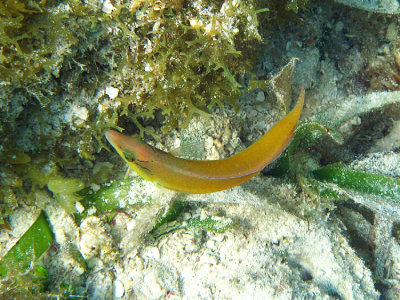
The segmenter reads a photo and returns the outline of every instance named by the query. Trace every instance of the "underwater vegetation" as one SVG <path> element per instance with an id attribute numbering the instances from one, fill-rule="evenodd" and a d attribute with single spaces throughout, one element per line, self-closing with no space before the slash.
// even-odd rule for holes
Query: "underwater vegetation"
<path id="1" fill-rule="evenodd" d="M 178 126 L 178 119 L 183 121 L 195 113 L 205 113 L 206 109 L 226 102 L 234 104 L 240 93 L 240 76 L 251 69 L 261 40 L 257 30 L 258 23 L 255 4 L 251 2 L 245 4 L 239 1 L 217 2 L 211 4 L 206 1 L 193 3 L 180 1 L 119 1 L 107 9 L 70 0 L 59 3 L 48 1 L 17 1 L 7 1 L 0 7 L 2 16 L 0 45 L 2 50 L 0 79 L 3 87 L 1 96 L 3 100 L 1 120 L 2 132 L 15 132 L 27 141 L 5 140 L 9 147 L 26 148 L 20 150 L 53 149 L 64 141 L 49 140 L 42 133 L 52 127 L 58 137 L 75 144 L 81 157 L 89 157 L 101 149 L 104 131 L 111 126 L 115 126 L 121 116 L 127 116 L 127 120 L 139 128 L 143 135 L 145 121 L 156 117 L 155 113 L 160 113 L 164 133 Z M 22 118 L 33 126 L 25 133 L 17 130 Z M 61 116 L 46 117 L 47 113 L 59 111 Z M 76 134 L 86 137 L 81 143 L 73 138 Z M 61 132 L 65 129 L 74 132 L 73 136 Z"/>
<path id="2" fill-rule="evenodd" d="M 0 261 L 0 276 L 1 280 L 7 279 L 3 283 L 2 296 L 12 298 L 19 297 L 23 298 L 28 297 L 32 297 L 36 294 L 40 294 L 43 290 L 49 275 L 47 271 L 43 266 L 39 265 L 32 266 L 32 262 L 37 261 L 40 257 L 48 248 L 52 244 L 54 237 L 48 222 L 43 212 L 41 212 L 34 223 L 31 226 L 12 248 L 7 253 Z M 23 277 L 19 275 L 25 273 Z"/>
<path id="3" fill-rule="evenodd" d="M 180 125 L 184 127 L 194 114 L 205 114 L 213 107 L 228 103 L 237 107 L 236 100 L 244 87 L 244 75 L 252 69 L 262 42 L 258 32 L 259 18 L 263 20 L 263 26 L 273 26 L 277 11 L 288 11 L 292 13 L 305 5 L 306 1 L 172 1 L 117 1 L 109 4 L 90 1 L 85 4 L 75 0 L 47 1 L 8 0 L 0 3 L 0 100 L 0 136 L 4 142 L 1 151 L 14 148 L 22 152 L 34 152 L 48 150 L 55 154 L 62 152 L 67 156 L 73 156 L 76 148 L 81 158 L 92 158 L 103 146 L 103 135 L 107 128 L 121 126 L 131 131 L 154 133 L 154 123 L 164 133 Z M 275 3 L 285 4 L 274 9 Z"/>
<path id="4" fill-rule="evenodd" d="M 24 273 L 30 268 L 31 262 L 37 260 L 50 245 L 53 240 L 53 235 L 46 219 L 42 211 L 34 223 L 18 241 L 14 247 L 3 257 L 0 263 L 0 277 L 5 278 L 11 271 L 17 273 L 19 272 Z"/>
<path id="5" fill-rule="evenodd" d="M 285 152 L 278 160 L 272 169 L 265 173 L 280 177 L 285 174 L 297 182 L 303 191 L 316 198 L 320 206 L 330 208 L 334 200 L 343 200 L 349 198 L 356 198 L 364 205 L 379 211 L 387 206 L 393 205 L 393 211 L 397 210 L 400 193 L 400 180 L 394 176 L 390 176 L 377 172 L 369 172 L 365 170 L 358 170 L 353 168 L 341 161 L 327 165 L 322 161 L 326 160 L 324 151 L 319 151 L 329 145 L 338 148 L 348 142 L 340 132 L 340 127 L 353 118 L 374 111 L 383 109 L 387 107 L 394 107 L 399 104 L 398 92 L 383 92 L 379 93 L 371 93 L 367 95 L 349 99 L 340 106 L 330 108 L 299 123 L 293 140 Z"/>
<path id="6" fill-rule="evenodd" d="M 56 28 L 56 30 L 48 30 L 48 26 L 60 26 L 61 17 L 49 13 L 48 10 L 49 5 L 44 1 L 7 0 L 0 3 L 0 16 L 1 20 L 0 25 L 0 80 L 2 81 L 3 91 L 8 90 L 10 96 L 15 89 L 23 88 L 40 102 L 45 103 L 48 96 L 55 92 L 50 90 L 46 93 L 44 87 L 51 76 L 52 66 L 57 63 L 54 53 L 56 50 L 56 39 L 67 37 L 67 30 L 65 29 L 64 34 Z M 39 85 L 43 88 L 42 93 L 40 93 L 40 89 L 34 87 Z"/>

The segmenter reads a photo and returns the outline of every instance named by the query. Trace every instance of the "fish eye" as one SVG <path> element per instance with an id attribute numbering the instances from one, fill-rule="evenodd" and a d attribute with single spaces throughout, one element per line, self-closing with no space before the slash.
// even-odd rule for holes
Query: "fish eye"
<path id="1" fill-rule="evenodd" d="M 135 154 L 128 150 L 124 150 L 123 153 L 124 156 L 126 160 L 130 161 L 131 162 L 135 161 L 136 159 Z"/>

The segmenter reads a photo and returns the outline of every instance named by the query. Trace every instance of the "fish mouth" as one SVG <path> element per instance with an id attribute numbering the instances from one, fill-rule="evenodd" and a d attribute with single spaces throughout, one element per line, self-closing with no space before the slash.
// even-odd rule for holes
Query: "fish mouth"
<path id="1" fill-rule="evenodd" d="M 117 143 L 120 138 L 121 134 L 116 131 L 112 130 L 108 130 L 105 134 L 106 139 L 108 140 L 110 144 L 114 145 L 117 144 Z"/>

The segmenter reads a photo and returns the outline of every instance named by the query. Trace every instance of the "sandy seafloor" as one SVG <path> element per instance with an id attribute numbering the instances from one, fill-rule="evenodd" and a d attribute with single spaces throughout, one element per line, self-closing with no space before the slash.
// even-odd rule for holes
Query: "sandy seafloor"
<path id="1" fill-rule="evenodd" d="M 134 179 L 128 199 L 120 199 L 126 205 L 151 196 L 153 202 L 140 208 L 127 208 L 114 216 L 113 222 L 108 223 L 96 216 L 85 217 L 78 228 L 73 218 L 50 200 L 43 199 L 58 245 L 75 243 L 90 267 L 86 270 L 65 251 L 47 253 L 42 259 L 54 283 L 67 280 L 76 286 L 76 294 L 86 294 L 88 299 L 379 299 L 398 299 L 400 295 L 400 244 L 393 230 L 400 225 L 399 207 L 394 204 L 382 205 L 381 201 L 360 196 L 333 203 L 318 203 L 291 181 L 260 175 L 244 184 L 226 191 L 204 195 L 185 195 L 159 188 L 150 183 Z M 298 94 L 300 85 L 304 82 L 306 89 L 306 100 L 303 119 L 326 111 L 339 115 L 331 118 L 339 120 L 351 109 L 364 110 L 357 105 L 359 99 L 372 92 L 365 87 L 362 76 L 366 63 L 387 54 L 389 45 L 399 39 L 399 20 L 397 16 L 375 14 L 328 1 L 316 1 L 308 10 L 301 13 L 302 25 L 291 23 L 267 33 L 268 39 L 260 65 L 276 66 L 276 73 L 293 57 L 299 58 L 293 80 L 293 99 Z M 343 121 L 340 128 L 342 134 L 349 139 L 343 147 L 333 150 L 336 156 L 356 168 L 400 177 L 400 127 L 398 105 L 375 110 Z M 227 118 L 233 113 L 229 107 L 219 108 L 211 121 L 200 117 L 194 119 L 184 133 L 194 139 L 201 134 L 205 146 L 204 159 L 219 159 L 221 146 L 227 156 L 246 147 L 279 119 L 277 105 L 270 102 L 262 91 L 246 94 L 241 100 L 242 110 L 233 118 Z M 177 199 L 190 202 L 190 207 L 181 218 L 217 216 L 233 223 L 225 233 L 217 233 L 195 229 L 178 229 L 155 239 L 146 236 L 156 222 L 155 217 Z M 11 218 L 11 224 L 20 224 L 14 234 L 15 238 L 21 235 L 29 224 L 27 216 L 34 213 L 19 209 Z M 397 92 L 377 92 L 369 103 L 375 103 L 385 98 L 389 104 L 400 96 Z M 180 143 L 180 136 L 175 132 L 167 141 L 171 147 Z M 386 118 L 392 122 L 385 135 L 380 132 Z M 247 141 L 241 140 L 241 132 L 247 132 Z M 119 168 L 119 174 L 126 171 Z"/>

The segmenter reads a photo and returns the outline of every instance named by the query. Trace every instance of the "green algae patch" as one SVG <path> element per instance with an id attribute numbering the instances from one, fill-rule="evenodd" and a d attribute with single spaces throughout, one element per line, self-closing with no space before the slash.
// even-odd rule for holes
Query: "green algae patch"
<path id="1" fill-rule="evenodd" d="M 350 169 L 339 163 L 323 167 L 313 171 L 312 174 L 315 179 L 334 184 L 343 189 L 349 189 L 362 194 L 372 194 L 385 199 L 399 203 L 400 195 L 400 180 L 386 175 L 368 173 Z"/>
<path id="2" fill-rule="evenodd" d="M 199 215 L 188 220 L 187 223 L 182 225 L 182 227 L 195 228 L 199 228 L 203 230 L 208 231 L 219 233 L 223 233 L 229 228 L 232 223 L 232 220 L 225 218 L 220 217 L 212 216 L 205 218 L 201 218 Z"/>
<path id="3" fill-rule="evenodd" d="M 90 188 L 85 189 L 78 193 L 83 197 L 81 202 L 84 207 L 88 209 L 89 208 L 94 207 L 98 213 L 107 212 L 125 208 L 131 205 L 139 205 L 149 203 L 151 203 L 152 198 L 143 192 L 143 180 L 138 178 L 131 179 L 126 179 L 118 180 L 98 186 L 94 190 Z"/>
<path id="4" fill-rule="evenodd" d="M 182 213 L 187 205 L 188 204 L 184 201 L 175 201 L 170 207 L 168 211 L 164 216 L 160 216 L 160 217 L 153 229 L 152 232 L 156 232 L 160 227 L 167 223 L 175 221 Z"/>
<path id="5" fill-rule="evenodd" d="M 0 261 L 0 278 L 3 278 L 12 271 L 13 274 L 18 273 L 25 273 L 49 247 L 52 244 L 54 237 L 49 224 L 43 212 L 41 212 L 38 218 L 23 236 L 19 240 L 15 245 Z"/>
<path id="6" fill-rule="evenodd" d="M 224 233 L 232 224 L 232 220 L 228 218 L 221 217 L 215 216 L 211 216 L 203 218 L 199 216 L 195 216 L 185 221 L 173 221 L 165 223 L 160 226 L 156 226 L 154 230 L 153 228 L 152 234 L 156 237 L 160 236 L 179 229 L 188 228 L 197 228 L 203 230 L 207 232 Z"/>
<path id="7" fill-rule="evenodd" d="M 161 216 L 151 232 L 153 236 L 158 237 L 162 235 L 179 229 L 186 228 L 197 228 L 208 232 L 223 233 L 232 225 L 232 219 L 216 216 L 209 216 L 207 217 L 195 216 L 186 220 L 181 220 L 180 218 L 185 210 L 189 207 L 189 203 L 185 201 L 177 201 L 172 204 L 167 213 L 163 216 Z"/>
<path id="8" fill-rule="evenodd" d="M 130 180 L 123 180 L 119 181 L 115 181 L 109 184 L 105 184 L 101 186 L 98 191 L 94 191 L 90 189 L 86 189 L 80 194 L 85 195 L 81 203 L 86 207 L 95 207 L 97 212 L 99 213 L 116 210 L 120 208 L 120 199 L 123 198 L 128 197 L 131 188 L 131 184 Z"/>

